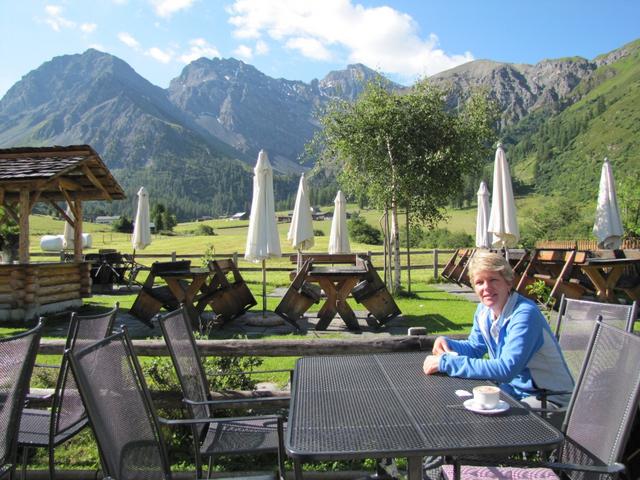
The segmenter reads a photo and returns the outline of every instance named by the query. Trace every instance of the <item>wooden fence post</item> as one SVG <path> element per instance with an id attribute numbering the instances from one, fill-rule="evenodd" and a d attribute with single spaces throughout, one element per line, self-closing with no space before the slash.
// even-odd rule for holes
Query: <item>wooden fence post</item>
<path id="1" fill-rule="evenodd" d="M 434 279 L 438 279 L 439 272 L 438 271 L 438 250 L 436 247 L 433 251 L 433 273 Z"/>
<path id="2" fill-rule="evenodd" d="M 170 261 L 175 262 L 177 261 L 177 256 L 175 251 L 172 251 L 171 254 L 171 258 L 172 260 Z"/>

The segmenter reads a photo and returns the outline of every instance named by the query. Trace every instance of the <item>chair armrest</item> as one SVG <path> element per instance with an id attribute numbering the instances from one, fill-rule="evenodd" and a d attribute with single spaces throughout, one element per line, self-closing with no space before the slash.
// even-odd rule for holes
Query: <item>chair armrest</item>
<path id="1" fill-rule="evenodd" d="M 542 467 L 549 468 L 553 470 L 574 471 L 607 474 L 622 473 L 626 468 L 623 464 L 616 462 L 610 465 L 604 465 L 600 466 L 596 465 L 583 465 L 559 463 L 553 463 L 541 464 Z"/>
<path id="2" fill-rule="evenodd" d="M 203 401 L 195 401 L 188 399 L 183 399 L 183 403 L 194 406 L 205 405 L 211 406 L 215 409 L 221 409 L 232 408 L 234 405 L 239 406 L 245 404 L 260 404 L 279 403 L 285 401 L 290 401 L 290 396 L 286 396 L 284 397 L 261 397 L 242 399 L 215 400 Z"/>
<path id="3" fill-rule="evenodd" d="M 208 418 L 192 419 L 169 419 L 162 417 L 158 417 L 158 421 L 162 424 L 170 426 L 179 426 L 190 425 L 205 424 L 225 421 L 226 422 L 253 420 L 265 420 L 267 424 L 274 423 L 282 424 L 284 420 L 283 416 L 279 415 L 269 415 L 267 416 L 235 417 Z"/>
<path id="4" fill-rule="evenodd" d="M 219 376 L 238 375 L 242 374 L 249 375 L 253 374 L 274 373 L 282 373 L 286 372 L 291 373 L 294 371 L 291 369 L 277 369 L 273 370 L 260 370 L 250 371 L 232 372 L 234 373 L 226 372 L 212 373 L 208 375 L 215 376 Z"/>

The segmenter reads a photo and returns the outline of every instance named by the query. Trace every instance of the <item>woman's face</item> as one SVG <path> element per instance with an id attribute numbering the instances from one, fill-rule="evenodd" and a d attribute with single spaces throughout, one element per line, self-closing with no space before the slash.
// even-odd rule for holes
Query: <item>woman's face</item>
<path id="1" fill-rule="evenodd" d="M 474 289 L 480 300 L 484 305 L 492 309 L 496 317 L 500 315 L 504 306 L 508 299 L 512 284 L 505 279 L 500 272 L 485 270 L 476 273 L 474 280 Z"/>

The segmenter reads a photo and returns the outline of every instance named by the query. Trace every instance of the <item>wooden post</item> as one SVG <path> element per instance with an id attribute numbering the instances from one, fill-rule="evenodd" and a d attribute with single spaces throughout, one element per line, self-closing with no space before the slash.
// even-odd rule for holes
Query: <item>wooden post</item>
<path id="1" fill-rule="evenodd" d="M 433 273 L 434 279 L 438 279 L 439 272 L 438 271 L 438 262 L 439 264 L 438 255 L 438 250 L 436 247 L 433 251 Z"/>
<path id="2" fill-rule="evenodd" d="M 82 230 L 82 205 L 80 200 L 76 200 L 73 202 L 73 206 L 72 210 L 75 218 L 74 219 L 74 262 L 82 262 L 83 260 L 82 249 L 83 245 Z"/>
<path id="3" fill-rule="evenodd" d="M 409 210 L 407 206 L 406 213 L 406 224 L 407 258 L 407 275 L 408 293 L 411 294 L 411 268 L 410 245 L 410 239 Z"/>
<path id="4" fill-rule="evenodd" d="M 177 256 L 175 251 L 172 251 L 171 254 L 171 260 L 172 262 L 176 262 L 177 260 Z"/>
<path id="5" fill-rule="evenodd" d="M 29 225 L 30 203 L 30 194 L 28 188 L 22 188 L 20 191 L 20 203 L 19 226 L 19 263 L 29 263 Z"/>

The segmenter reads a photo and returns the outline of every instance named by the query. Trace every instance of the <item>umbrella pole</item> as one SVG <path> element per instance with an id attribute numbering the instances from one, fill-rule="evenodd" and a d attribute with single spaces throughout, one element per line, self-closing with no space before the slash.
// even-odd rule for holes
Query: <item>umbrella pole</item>
<path id="1" fill-rule="evenodd" d="M 262 294 L 263 298 L 263 317 L 265 317 L 266 309 L 266 262 L 264 258 L 262 261 L 262 276 L 263 290 Z"/>
<path id="2" fill-rule="evenodd" d="M 301 250 L 299 248 L 297 251 L 297 264 L 296 273 L 298 273 L 300 271 L 302 260 Z"/>

